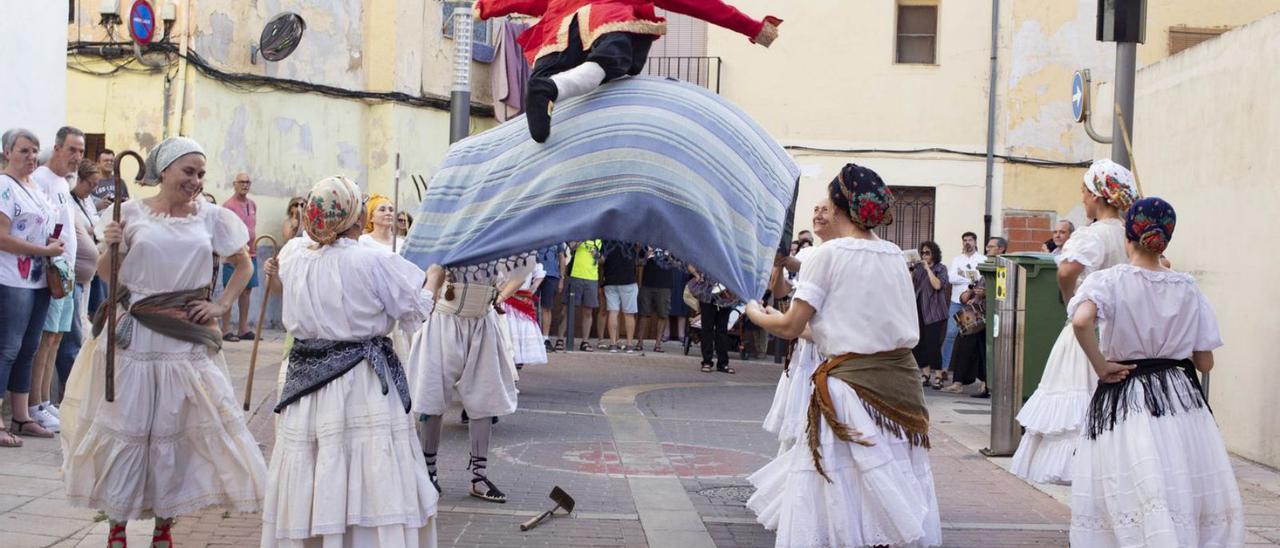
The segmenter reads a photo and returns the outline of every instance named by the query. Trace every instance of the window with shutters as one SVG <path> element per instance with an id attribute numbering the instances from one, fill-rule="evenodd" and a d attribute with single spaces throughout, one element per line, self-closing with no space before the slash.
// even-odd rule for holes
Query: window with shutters
<path id="1" fill-rule="evenodd" d="M 1169 54 L 1173 55 L 1220 35 L 1232 29 L 1228 28 L 1197 28 L 1182 26 L 1176 26 L 1169 29 Z"/>
<path id="2" fill-rule="evenodd" d="M 896 48 L 895 62 L 899 64 L 937 64 L 937 39 L 938 5 L 909 5 L 899 4 L 897 9 Z"/>

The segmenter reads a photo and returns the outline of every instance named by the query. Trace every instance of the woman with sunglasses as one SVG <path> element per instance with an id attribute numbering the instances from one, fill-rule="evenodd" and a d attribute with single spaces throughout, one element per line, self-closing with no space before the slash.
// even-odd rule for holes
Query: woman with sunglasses
<path id="1" fill-rule="evenodd" d="M 919 343 L 912 349 L 916 360 L 923 371 L 923 376 L 926 383 L 932 382 L 932 388 L 942 389 L 946 374 L 941 351 L 949 318 L 949 299 L 951 288 L 947 268 L 943 263 L 939 246 L 934 241 L 925 241 L 919 245 L 918 250 L 921 260 L 911 266 L 912 278 L 916 297 L 919 321 L 920 336 Z"/>

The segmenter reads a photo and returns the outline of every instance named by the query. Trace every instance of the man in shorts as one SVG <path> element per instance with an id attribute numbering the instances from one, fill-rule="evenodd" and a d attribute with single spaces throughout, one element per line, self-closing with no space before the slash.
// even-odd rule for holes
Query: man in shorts
<path id="1" fill-rule="evenodd" d="M 569 276 L 565 298 L 571 309 L 576 309 L 578 314 L 578 324 L 581 328 L 581 342 L 578 349 L 587 352 L 595 351 L 588 341 L 593 315 L 599 304 L 597 292 L 600 278 L 599 269 L 599 255 L 601 248 L 601 240 L 589 240 L 582 242 L 573 242 L 569 243 L 571 261 L 568 268 Z M 564 336 L 564 324 L 561 325 L 560 334 Z"/>
<path id="2" fill-rule="evenodd" d="M 604 290 L 608 315 L 608 324 L 611 341 L 609 351 L 614 354 L 624 350 L 628 354 L 643 350 L 635 337 L 636 317 L 638 302 L 637 266 L 634 254 L 629 254 L 629 250 L 619 246 L 610 251 L 603 262 Z M 619 311 L 623 317 L 622 320 L 625 336 L 619 341 Z"/>
<path id="3" fill-rule="evenodd" d="M 665 322 L 670 313 L 671 296 L 674 279 L 673 273 L 660 263 L 666 252 L 659 250 L 651 250 L 643 266 L 640 281 L 638 307 L 641 318 L 640 327 L 640 338 L 643 339 L 645 334 L 652 330 L 655 342 L 653 352 L 664 352 L 662 345 L 665 329 Z"/>

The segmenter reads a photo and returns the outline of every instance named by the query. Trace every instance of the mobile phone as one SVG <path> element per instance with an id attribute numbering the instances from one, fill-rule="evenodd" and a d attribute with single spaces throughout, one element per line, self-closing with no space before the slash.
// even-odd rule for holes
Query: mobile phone
<path id="1" fill-rule="evenodd" d="M 913 249 L 903 251 L 906 260 L 909 264 L 913 264 L 921 261 L 921 257 L 918 250 Z"/>
<path id="2" fill-rule="evenodd" d="M 63 225 L 59 223 L 60 224 L 55 224 L 54 231 L 53 230 L 52 238 L 56 239 L 60 237 L 60 235 Z"/>

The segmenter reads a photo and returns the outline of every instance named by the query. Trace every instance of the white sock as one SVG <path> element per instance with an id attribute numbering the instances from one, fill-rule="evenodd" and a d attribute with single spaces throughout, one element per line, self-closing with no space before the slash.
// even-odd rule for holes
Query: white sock
<path id="1" fill-rule="evenodd" d="M 603 68 L 596 62 L 585 62 L 580 65 L 569 70 L 551 76 L 551 80 L 556 84 L 558 95 L 557 100 L 562 100 L 581 95 L 593 90 L 603 82 L 605 75 Z"/>

